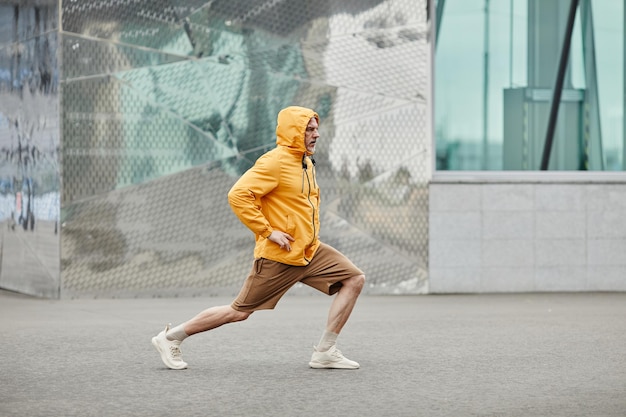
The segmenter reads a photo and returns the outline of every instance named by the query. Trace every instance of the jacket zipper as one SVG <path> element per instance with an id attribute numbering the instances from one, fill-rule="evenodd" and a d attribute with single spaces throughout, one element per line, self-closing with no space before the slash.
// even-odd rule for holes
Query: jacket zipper
<path id="1" fill-rule="evenodd" d="M 304 177 L 306 174 L 308 188 L 307 199 L 312 209 L 312 224 L 314 233 L 311 242 L 308 244 L 311 245 L 315 240 L 316 234 L 317 232 L 315 224 L 316 209 L 310 198 L 311 194 L 311 183 L 306 166 L 307 165 L 303 165 L 302 191 L 303 192 L 304 181 Z M 310 262 L 310 260 L 305 257 L 306 262 Z M 315 173 L 313 171 L 313 178 L 315 177 Z M 314 166 L 312 169 L 314 170 Z"/>

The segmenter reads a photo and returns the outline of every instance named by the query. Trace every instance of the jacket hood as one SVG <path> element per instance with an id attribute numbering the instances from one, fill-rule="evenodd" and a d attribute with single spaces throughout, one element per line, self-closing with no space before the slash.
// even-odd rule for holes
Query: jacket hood
<path id="1" fill-rule="evenodd" d="M 319 125 L 319 116 L 314 110 L 307 108 L 295 106 L 292 106 L 282 109 L 278 114 L 276 132 L 277 139 L 276 140 L 277 145 L 284 146 L 300 152 L 310 154 L 306 149 L 304 140 L 305 136 L 306 128 L 311 118 L 315 117 Z"/>

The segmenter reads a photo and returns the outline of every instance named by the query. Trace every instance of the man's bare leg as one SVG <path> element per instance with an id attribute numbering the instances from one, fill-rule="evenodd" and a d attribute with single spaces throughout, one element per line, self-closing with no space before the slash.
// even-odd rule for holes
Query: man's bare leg
<path id="1" fill-rule="evenodd" d="M 330 307 L 326 329 L 321 339 L 319 344 L 315 347 L 313 355 L 309 364 L 312 368 L 323 369 L 357 369 L 361 366 L 356 362 L 352 361 L 344 357 L 342 353 L 335 347 L 337 337 L 346 323 L 354 307 L 363 287 L 365 278 L 362 274 L 342 281 L 342 286 L 337 294 Z"/>
<path id="2" fill-rule="evenodd" d="M 363 287 L 365 278 L 362 274 L 342 281 L 342 286 L 336 295 L 331 305 L 329 312 L 326 330 L 335 334 L 339 334 L 349 318 Z"/>
<path id="3" fill-rule="evenodd" d="M 250 316 L 251 312 L 242 312 L 235 310 L 229 305 L 212 307 L 201 312 L 190 320 L 171 329 L 167 326 L 163 331 L 156 336 L 152 338 L 152 343 L 159 353 L 164 364 L 171 369 L 187 369 L 187 364 L 182 359 L 180 347 L 181 342 L 190 335 L 210 330 L 221 326 L 225 324 L 245 320 Z"/>
<path id="4" fill-rule="evenodd" d="M 229 305 L 222 305 L 209 308 L 201 312 L 187 322 L 183 324 L 185 333 L 190 336 L 194 334 L 211 330 L 226 324 L 241 321 L 247 319 L 253 312 L 242 312 L 234 309 Z"/>

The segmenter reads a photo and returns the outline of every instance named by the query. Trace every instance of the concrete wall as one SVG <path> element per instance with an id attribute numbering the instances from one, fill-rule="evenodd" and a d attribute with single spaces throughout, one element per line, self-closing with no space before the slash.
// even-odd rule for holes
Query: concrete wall
<path id="1" fill-rule="evenodd" d="M 436 174 L 430 186 L 429 201 L 429 292 L 436 293 L 590 291 L 626 291 L 626 176 L 622 173 L 550 173 L 456 173 Z"/>

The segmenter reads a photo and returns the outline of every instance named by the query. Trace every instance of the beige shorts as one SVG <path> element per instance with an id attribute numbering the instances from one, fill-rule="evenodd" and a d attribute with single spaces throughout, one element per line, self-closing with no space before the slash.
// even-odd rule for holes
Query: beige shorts
<path id="1" fill-rule="evenodd" d="M 255 260 L 250 274 L 247 278 L 237 297 L 230 306 L 235 310 L 248 312 L 265 309 L 273 309 L 281 298 L 293 285 L 300 282 L 329 295 L 335 294 L 341 286 L 341 281 L 355 276 L 364 275 L 362 271 L 358 268 L 346 257 L 338 251 L 330 246 L 322 243 L 318 249 L 310 264 L 306 266 L 296 266 L 288 265 L 262 258 Z"/>

